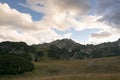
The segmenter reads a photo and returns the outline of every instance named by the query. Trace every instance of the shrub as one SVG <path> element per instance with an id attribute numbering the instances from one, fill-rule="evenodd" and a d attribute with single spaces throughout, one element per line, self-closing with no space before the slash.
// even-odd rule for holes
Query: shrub
<path id="1" fill-rule="evenodd" d="M 52 59 L 69 59 L 69 52 L 64 48 L 59 48 L 55 45 L 51 45 L 49 49 L 48 50 L 48 57 Z"/>
<path id="2" fill-rule="evenodd" d="M 8 55 L 1 55 L 0 58 L 0 74 L 21 74 L 25 72 L 32 71 L 34 68 L 34 64 L 30 62 L 31 61 L 27 59 L 20 56 Z"/>

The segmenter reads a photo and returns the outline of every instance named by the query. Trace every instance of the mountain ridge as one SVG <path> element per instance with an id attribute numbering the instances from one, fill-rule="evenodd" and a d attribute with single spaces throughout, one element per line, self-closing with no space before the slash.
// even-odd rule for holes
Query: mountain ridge
<path id="1" fill-rule="evenodd" d="M 77 43 L 71 39 L 61 39 L 63 40 L 58 40 L 48 43 L 39 44 L 35 45 L 31 45 L 31 46 L 26 44 L 25 42 L 9 42 L 11 41 L 1 42 L 0 45 L 0 55 L 3 54 L 1 55 L 13 53 L 14 54 L 28 54 L 31 58 L 31 60 L 36 61 L 38 61 L 48 59 L 77 59 L 93 58 L 108 57 L 112 56 L 116 56 L 120 55 L 120 39 L 114 42 L 109 42 L 96 45 L 91 44 L 85 45 L 84 45 Z"/>
<path id="2" fill-rule="evenodd" d="M 91 45 L 87 44 L 89 45 L 84 45 L 77 43 L 74 41 L 70 39 L 64 39 L 60 40 L 57 40 L 50 43 L 40 44 L 42 45 L 33 46 L 39 49 L 42 49 L 44 53 L 44 50 L 48 51 L 48 52 L 50 55 L 49 50 L 50 49 L 52 50 L 51 45 L 53 48 L 53 45 L 55 49 L 55 46 L 57 50 L 57 48 L 60 49 L 64 49 L 66 53 L 67 52 L 68 53 L 67 56 L 69 56 L 69 59 L 74 59 L 78 58 L 76 59 L 92 58 L 107 57 L 111 56 L 115 56 L 120 55 L 120 39 L 114 42 L 109 42 L 96 45 L 90 44 Z M 57 52 L 54 53 L 55 55 Z M 72 54 L 72 58 L 71 56 Z M 54 52 L 54 49 L 53 51 Z M 59 53 L 59 50 L 58 52 Z"/>

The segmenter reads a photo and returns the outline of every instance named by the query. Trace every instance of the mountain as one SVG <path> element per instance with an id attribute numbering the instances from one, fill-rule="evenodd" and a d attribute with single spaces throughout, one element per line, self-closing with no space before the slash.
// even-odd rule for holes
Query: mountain
<path id="1" fill-rule="evenodd" d="M 20 43 L 16 42 L 11 42 L 8 41 L 0 43 L 0 54 L 9 54 L 7 53 L 11 54 L 9 53 L 21 54 L 25 54 L 29 51 L 27 51 L 28 49 L 27 48 L 27 44 L 23 42 L 18 42 Z"/>
<path id="2" fill-rule="evenodd" d="M 56 59 L 79 59 L 92 58 L 107 57 L 112 56 L 116 56 L 120 55 L 120 38 L 118 41 L 112 42 L 103 43 L 98 45 L 84 45 L 77 43 L 74 41 L 70 39 L 63 39 L 61 40 L 57 40 L 50 43 L 46 43 L 37 45 L 34 45 L 35 49 L 36 47 L 38 51 L 42 51 L 45 55 L 46 56 L 49 58 Z"/>
<path id="3" fill-rule="evenodd" d="M 51 46 L 52 45 L 53 45 L 59 48 L 65 48 L 69 49 L 70 52 L 72 48 L 75 47 L 79 47 L 80 45 L 81 44 L 77 43 L 74 41 L 70 39 L 63 39 L 61 40 L 57 40 L 50 43 L 45 43 L 36 45 L 32 45 L 35 47 L 38 48 L 45 48 L 46 47 L 47 48 Z"/>
<path id="4" fill-rule="evenodd" d="M 77 59 L 94 58 L 106 57 L 113 56 L 119 56 L 120 54 L 120 39 L 114 42 L 110 42 L 104 43 L 97 45 L 84 45 L 77 43 L 71 39 L 63 39 L 61 40 L 57 40 L 50 43 L 45 43 L 41 44 L 33 45 L 30 46 L 23 42 L 12 42 L 8 41 L 2 42 L 0 44 L 0 55 L 6 55 L 11 54 L 9 55 L 13 54 L 22 55 L 26 55 L 30 57 L 30 59 L 34 61 L 47 60 L 54 60 L 58 59 L 56 60 L 63 59 L 61 60 L 70 59 Z M 27 56 L 23 56 L 25 57 Z"/>
<path id="5" fill-rule="evenodd" d="M 4 41 L 6 42 L 1 42 L 0 45 L 0 55 L 16 55 L 24 57 L 31 59 L 31 53 L 33 53 L 35 49 L 33 48 L 35 47 L 29 46 L 24 42 L 16 42 Z"/>
<path id="6" fill-rule="evenodd" d="M 120 39 L 114 42 L 110 42 L 104 43 L 97 45 L 94 46 L 91 52 L 93 57 L 97 58 L 98 57 L 105 57 L 112 56 L 116 56 L 120 55 Z"/>
<path id="7" fill-rule="evenodd" d="M 41 44 L 37 45 L 34 45 L 35 49 L 36 47 L 38 51 L 42 51 L 45 55 L 46 56 L 50 59 L 82 59 L 90 55 L 88 54 L 87 54 L 80 48 L 85 46 L 83 45 L 82 45 L 78 43 L 77 43 L 74 41 L 70 39 L 63 39 L 61 40 L 57 40 L 50 43 L 46 43 L 39 45 Z"/>

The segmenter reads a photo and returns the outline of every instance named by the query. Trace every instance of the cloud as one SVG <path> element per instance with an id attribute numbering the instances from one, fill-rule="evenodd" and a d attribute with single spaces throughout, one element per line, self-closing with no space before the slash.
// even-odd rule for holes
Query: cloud
<path id="1" fill-rule="evenodd" d="M 58 29 L 59 30 L 65 30 L 69 29 L 73 27 L 73 28 L 77 25 L 70 26 L 71 23 L 70 20 L 73 20 L 77 22 L 78 23 L 80 22 L 75 19 L 79 17 L 80 17 L 82 20 L 81 15 L 82 17 L 87 15 L 88 14 L 89 14 L 90 7 L 89 0 L 27 0 L 27 3 L 25 4 L 20 4 L 20 5 L 31 9 L 38 12 L 42 13 L 46 14 L 45 15 L 42 20 L 43 23 L 46 23 L 47 26 Z"/>
<path id="2" fill-rule="evenodd" d="M 31 33 L 23 32 L 22 33 L 18 32 L 16 28 L 15 29 L 11 28 L 9 27 L 11 26 L 6 26 L 4 27 L 5 26 L 0 26 L 1 27 L 2 27 L 4 28 L 0 28 L 0 33 L 1 31 L 0 36 L 0 41 L 24 41 L 28 43 L 28 44 L 32 44 L 34 41 L 36 44 L 37 40 L 37 39 L 34 38 Z"/>
<path id="3" fill-rule="evenodd" d="M 96 9 L 96 13 L 97 15 L 101 15 L 104 16 L 100 19 L 98 20 L 105 23 L 111 26 L 112 27 L 114 27 L 120 29 L 120 9 L 119 11 L 120 4 L 120 0 L 96 0 L 98 4 L 98 7 Z"/>
<path id="4" fill-rule="evenodd" d="M 37 28 L 33 22 L 30 15 L 28 14 L 21 13 L 14 9 L 12 9 L 6 4 L 1 4 L 0 2 L 0 12 L 1 10 L 0 15 L 0 25 L 5 25 L 3 26 L 7 25 L 5 26 L 15 25 L 11 27 L 13 27 L 13 28 L 17 26 L 17 27 L 22 29 L 25 30 L 23 29 L 32 30 L 38 29 Z M 33 27 L 34 26 L 36 27 Z"/>
<path id="5" fill-rule="evenodd" d="M 42 13 L 46 14 L 45 15 L 42 20 L 43 23 L 46 23 L 46 27 L 47 26 L 58 29 L 59 30 L 66 30 L 71 28 L 75 28 L 75 30 L 82 30 L 92 28 L 105 28 L 105 26 L 101 25 L 97 25 L 102 23 L 109 25 L 109 27 L 113 27 L 116 28 L 115 26 L 119 24 L 119 20 L 113 17 L 115 17 L 119 18 L 119 17 L 118 13 L 116 16 L 112 11 L 117 9 L 114 9 L 114 5 L 116 5 L 117 1 L 110 0 L 103 0 L 105 1 L 99 0 L 27 0 L 27 3 L 25 4 L 20 4 L 23 6 L 31 9 L 38 12 Z M 95 4 L 92 4 L 91 1 L 94 1 Z M 93 5 L 97 5 L 98 6 L 93 6 Z M 113 1 L 114 3 L 112 6 Z M 118 10 L 117 10 L 118 12 L 120 11 Z M 111 11 L 110 13 L 108 12 Z"/>
<path id="6" fill-rule="evenodd" d="M 89 1 L 90 0 L 53 0 L 51 1 L 52 5 L 55 5 L 50 7 L 54 7 L 57 8 L 61 13 L 61 11 L 64 12 L 68 12 L 72 14 L 83 14 L 81 15 L 88 13 L 90 8 Z"/>
<path id="7" fill-rule="evenodd" d="M 91 36 L 90 35 L 88 40 L 87 43 L 95 44 L 99 44 L 105 42 L 111 41 L 115 41 L 120 38 L 120 30 L 116 29 L 111 29 L 109 30 L 102 30 L 96 33 L 93 33 Z"/>
<path id="8" fill-rule="evenodd" d="M 97 33 L 93 33 L 91 36 L 91 37 L 102 38 L 111 36 L 112 34 L 108 32 L 101 32 Z"/>
<path id="9" fill-rule="evenodd" d="M 88 43 L 94 43 L 96 44 L 109 41 L 114 41 L 118 39 L 119 37 L 120 39 L 120 9 L 119 11 L 120 4 L 120 0 L 95 0 L 97 5 L 97 7 L 95 9 L 96 12 L 95 12 L 97 16 L 101 16 L 102 17 L 98 19 L 98 22 L 103 23 L 103 27 L 106 27 L 104 28 L 98 32 L 97 33 L 93 33 L 89 38 Z"/>
<path id="10" fill-rule="evenodd" d="M 30 9 L 34 10 L 34 11 L 41 12 L 41 13 L 44 13 L 46 15 L 44 17 L 43 20 L 45 20 L 45 22 L 47 22 L 47 23 L 51 23 L 51 25 L 49 24 L 49 26 L 52 26 L 53 27 L 54 26 L 56 28 L 60 30 L 66 30 L 66 29 L 71 28 L 69 25 L 70 22 L 69 21 L 70 21 L 70 19 L 75 21 L 77 17 L 77 19 L 81 20 L 81 24 L 79 26 L 81 26 L 81 24 L 84 25 L 84 24 L 82 24 L 82 20 L 85 20 L 84 17 L 88 17 L 88 19 L 90 18 L 88 17 L 89 15 L 93 15 L 94 17 L 98 18 L 96 21 L 96 22 L 94 21 L 94 23 L 98 23 L 98 22 L 101 22 L 110 26 L 110 27 L 113 27 L 113 28 L 120 28 L 119 26 L 120 25 L 120 15 L 119 14 L 120 14 L 119 6 L 120 7 L 120 0 L 27 0 L 27 3 L 26 4 L 22 4 L 22 6 L 30 8 Z M 74 27 L 79 25 L 78 24 L 77 25 L 74 25 Z M 66 20 L 69 17 L 69 21 L 68 20 Z M 80 21 L 76 21 L 77 22 L 80 23 Z M 86 29 L 86 26 L 83 28 Z M 89 22 L 87 21 L 86 24 Z M 98 17 L 101 17 L 101 18 L 98 18 Z M 52 19 L 49 21 L 49 19 Z M 90 25 L 88 24 L 88 25 Z M 73 27 L 73 26 L 72 26 Z"/>
<path id="11" fill-rule="evenodd" d="M 57 39 L 61 39 L 65 37 L 65 36 L 67 37 L 70 37 L 69 36 L 69 35 L 67 36 L 66 35 L 66 33 L 64 37 L 64 35 L 57 34 L 56 32 L 49 27 L 47 27 L 47 26 L 44 22 L 40 21 L 38 21 L 34 22 L 31 18 L 31 15 L 23 13 L 21 13 L 18 11 L 9 7 L 9 5 L 5 3 L 4 4 L 0 3 L 0 41 L 8 41 L 6 40 L 13 41 L 23 41 L 28 43 L 29 44 L 36 44 L 38 43 L 49 42 Z"/>
<path id="12" fill-rule="evenodd" d="M 120 13 L 119 9 L 120 5 L 120 0 L 26 0 L 26 2 L 25 4 L 21 3 L 18 4 L 26 8 L 28 8 L 34 11 L 39 12 L 44 14 L 43 18 L 39 21 L 33 21 L 31 15 L 23 13 L 21 13 L 18 11 L 9 7 L 9 5 L 0 3 L 0 12 L 1 10 L 0 19 L 0 27 L 1 31 L 3 28 L 3 31 L 1 34 L 0 32 L 0 40 L 4 40 L 7 38 L 9 38 L 11 40 L 18 40 L 17 37 L 18 36 L 25 39 L 22 40 L 25 41 L 29 43 L 29 44 L 43 42 L 49 42 L 54 40 L 63 38 L 65 37 L 72 38 L 72 34 L 71 32 L 67 32 L 69 33 L 63 35 L 59 34 L 58 34 L 52 29 L 56 29 L 62 31 L 68 30 L 72 28 L 73 29 L 77 31 L 81 31 L 87 29 L 99 29 L 100 31 L 96 33 L 91 34 L 89 38 L 88 42 L 99 43 L 99 42 L 108 41 L 118 37 L 116 36 L 120 36 L 118 33 L 119 33 L 120 29 L 119 24 L 120 26 Z M 3 34 L 3 32 L 7 30 L 13 33 L 9 34 L 9 37 Z M 16 36 L 11 35 L 14 33 Z"/>
<path id="13" fill-rule="evenodd" d="M 40 23 L 41 21 L 43 25 L 48 27 L 57 29 L 58 30 L 64 31 L 73 28 L 71 29 L 75 29 L 77 31 L 81 31 L 87 29 L 102 29 L 104 28 L 105 29 L 109 27 L 102 26 L 102 24 L 100 22 L 96 21 L 102 17 L 100 16 L 88 15 L 90 11 L 91 7 L 90 2 L 89 4 L 89 0 L 27 0 L 27 3 L 25 4 L 20 4 L 20 5 L 31 9 L 38 12 L 43 13 L 46 15 L 41 19 Z"/>
<path id="14" fill-rule="evenodd" d="M 60 12 L 62 11 L 63 12 L 71 12 L 72 14 L 72 12 L 76 14 L 77 13 L 84 13 L 89 12 L 90 4 L 89 5 L 89 0 L 27 0 L 27 4 L 28 5 L 20 4 L 25 7 L 30 6 L 28 7 L 36 11 L 45 13 L 49 14 L 47 13 Z M 51 12 L 46 12 L 49 11 Z M 44 7 L 44 11 L 43 9 Z"/>

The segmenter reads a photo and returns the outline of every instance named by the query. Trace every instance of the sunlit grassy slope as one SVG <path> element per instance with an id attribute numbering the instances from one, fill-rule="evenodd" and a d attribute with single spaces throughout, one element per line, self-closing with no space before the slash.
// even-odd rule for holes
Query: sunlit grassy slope
<path id="1" fill-rule="evenodd" d="M 35 64 L 36 67 L 34 71 L 22 74 L 23 75 L 19 75 L 13 76 L 14 75 L 9 76 L 3 75 L 5 76 L 1 75 L 0 78 L 0 80 L 120 80 L 120 56 L 116 57 L 102 58 L 93 59 L 77 60 L 71 60 L 55 61 L 44 61 L 36 63 Z"/>

